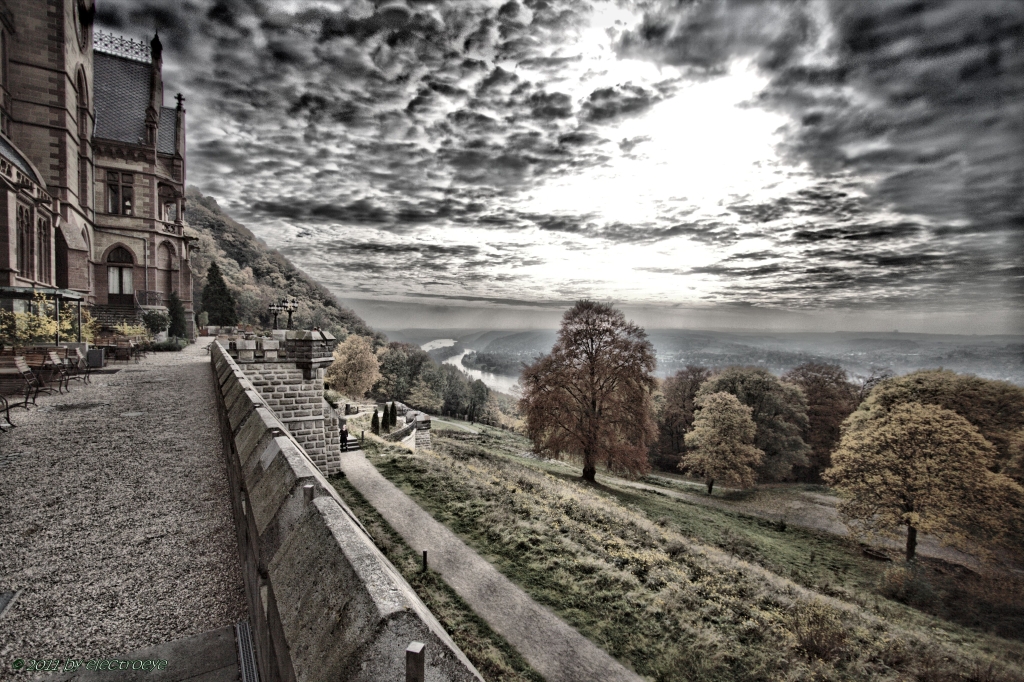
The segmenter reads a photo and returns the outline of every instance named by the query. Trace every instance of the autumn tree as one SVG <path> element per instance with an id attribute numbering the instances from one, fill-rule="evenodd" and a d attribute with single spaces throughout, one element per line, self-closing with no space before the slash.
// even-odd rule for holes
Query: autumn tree
<path id="1" fill-rule="evenodd" d="M 372 388 L 371 393 L 378 400 L 396 399 L 405 402 L 424 366 L 432 363 L 428 354 L 417 346 L 404 343 L 392 342 L 378 351 L 379 370 L 381 377 Z"/>
<path id="2" fill-rule="evenodd" d="M 741 403 L 751 408 L 756 431 L 754 445 L 764 453 L 758 471 L 758 481 L 780 481 L 790 477 L 794 466 L 803 466 L 807 464 L 807 455 L 810 450 L 800 434 L 807 424 L 806 403 L 802 391 L 794 385 L 784 383 L 763 368 L 732 366 L 704 382 L 698 392 L 698 397 L 724 391 L 736 396 Z"/>
<path id="3" fill-rule="evenodd" d="M 551 352 L 524 369 L 520 381 L 524 389 L 519 408 L 525 416 L 528 434 L 538 451 L 583 462 L 583 480 L 594 481 L 597 463 L 604 463 L 613 472 L 639 476 L 649 471 L 648 448 L 656 433 L 651 414 L 651 394 L 657 383 L 652 374 L 655 366 L 654 350 L 643 329 L 625 320 L 624 316 L 611 305 L 585 300 L 577 303 L 564 314 L 558 336 Z"/>
<path id="4" fill-rule="evenodd" d="M 876 385 L 865 402 L 864 409 L 885 410 L 897 405 L 912 402 L 935 405 L 951 410 L 970 422 L 995 449 L 996 455 L 992 468 L 1015 478 L 1018 483 L 1024 483 L 1024 419 L 1024 389 L 1008 382 L 987 379 L 940 369 L 917 371 L 903 376 L 887 378 Z"/>
<path id="5" fill-rule="evenodd" d="M 408 395 L 407 401 L 409 405 L 425 412 L 432 414 L 438 414 L 441 410 L 444 404 L 443 398 L 436 393 L 422 376 L 417 379 Z"/>
<path id="6" fill-rule="evenodd" d="M 756 482 L 756 469 L 764 453 L 753 445 L 757 429 L 751 417 L 752 409 L 741 404 L 735 396 L 725 392 L 701 395 L 696 401 L 693 430 L 685 435 L 686 452 L 679 464 L 680 468 L 704 479 L 709 496 L 716 480 L 728 485 L 744 488 L 753 486 Z"/>
<path id="7" fill-rule="evenodd" d="M 351 334 L 335 348 L 333 355 L 335 361 L 327 368 L 324 379 L 333 389 L 353 398 L 363 398 L 366 393 L 380 378 L 378 360 L 373 351 L 372 342 L 369 338 Z"/>
<path id="8" fill-rule="evenodd" d="M 829 467 L 831 454 L 839 442 L 841 424 L 850 415 L 860 402 L 857 398 L 857 388 L 848 379 L 846 371 L 836 364 L 809 362 L 792 369 L 782 377 L 784 381 L 797 386 L 803 390 L 807 406 L 807 422 L 800 433 L 810 449 L 807 466 L 794 466 L 794 474 L 799 481 L 818 482 L 823 471 Z"/>
<path id="9" fill-rule="evenodd" d="M 678 466 L 680 459 L 686 452 L 684 437 L 693 427 L 695 399 L 701 384 L 710 377 L 711 371 L 704 367 L 690 365 L 663 381 L 661 389 L 663 403 L 657 415 L 658 439 L 652 449 L 652 459 L 655 465 L 666 470 L 673 470 Z"/>
<path id="10" fill-rule="evenodd" d="M 905 531 L 907 562 L 915 558 L 918 533 L 933 534 L 946 544 L 970 551 L 1005 536 L 1015 519 L 1015 508 L 1024 492 L 1011 478 L 989 471 L 997 454 L 991 444 L 962 416 L 936 405 L 907 402 L 884 408 L 877 404 L 859 409 L 844 422 L 841 443 L 832 456 L 832 466 L 823 476 L 844 498 L 838 507 L 842 517 L 853 522 L 850 528 L 856 533 L 897 539 Z"/>

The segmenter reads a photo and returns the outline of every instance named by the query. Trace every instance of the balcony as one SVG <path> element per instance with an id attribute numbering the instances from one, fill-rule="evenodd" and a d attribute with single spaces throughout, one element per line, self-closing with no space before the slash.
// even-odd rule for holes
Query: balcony
<path id="1" fill-rule="evenodd" d="M 166 296 L 163 292 L 142 290 L 136 290 L 135 295 L 137 307 L 167 306 Z"/>

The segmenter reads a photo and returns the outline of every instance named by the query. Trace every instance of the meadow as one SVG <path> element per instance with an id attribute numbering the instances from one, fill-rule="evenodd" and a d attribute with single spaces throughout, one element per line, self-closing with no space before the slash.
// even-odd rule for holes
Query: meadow
<path id="1" fill-rule="evenodd" d="M 619 659 L 652 680 L 979 680 L 1024 680 L 1019 582 L 986 580 L 963 568 L 932 560 L 916 571 L 868 559 L 853 540 L 794 528 L 733 512 L 689 504 L 659 494 L 615 485 L 615 478 L 599 477 L 598 485 L 585 485 L 563 464 L 530 459 L 527 440 L 506 432 L 482 428 L 480 434 L 437 429 L 433 434 L 434 449 L 413 454 L 401 447 L 368 440 L 367 455 L 378 469 L 534 597 Z M 973 580 L 970 609 L 962 603 Z"/>

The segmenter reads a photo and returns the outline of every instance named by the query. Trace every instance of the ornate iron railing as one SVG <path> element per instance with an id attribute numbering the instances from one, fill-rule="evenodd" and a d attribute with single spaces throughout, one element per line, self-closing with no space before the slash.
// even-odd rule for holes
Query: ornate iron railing
<path id="1" fill-rule="evenodd" d="M 136 290 L 135 295 L 138 306 L 165 306 L 164 294 L 158 291 Z"/>
<path id="2" fill-rule="evenodd" d="M 137 61 L 148 63 L 152 62 L 151 47 L 143 41 L 138 41 L 109 33 L 99 31 L 95 31 L 93 39 L 94 43 L 94 51 L 113 55 Z"/>

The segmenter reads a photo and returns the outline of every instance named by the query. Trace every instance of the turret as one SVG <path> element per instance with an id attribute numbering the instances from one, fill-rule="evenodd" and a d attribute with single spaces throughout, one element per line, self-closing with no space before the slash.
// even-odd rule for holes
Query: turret
<path id="1" fill-rule="evenodd" d="M 150 43 L 151 51 L 150 96 L 150 102 L 146 112 L 147 144 L 156 145 L 157 141 L 157 131 L 159 123 L 160 111 L 163 104 L 162 59 L 162 46 L 158 34 L 155 34 Z"/>

